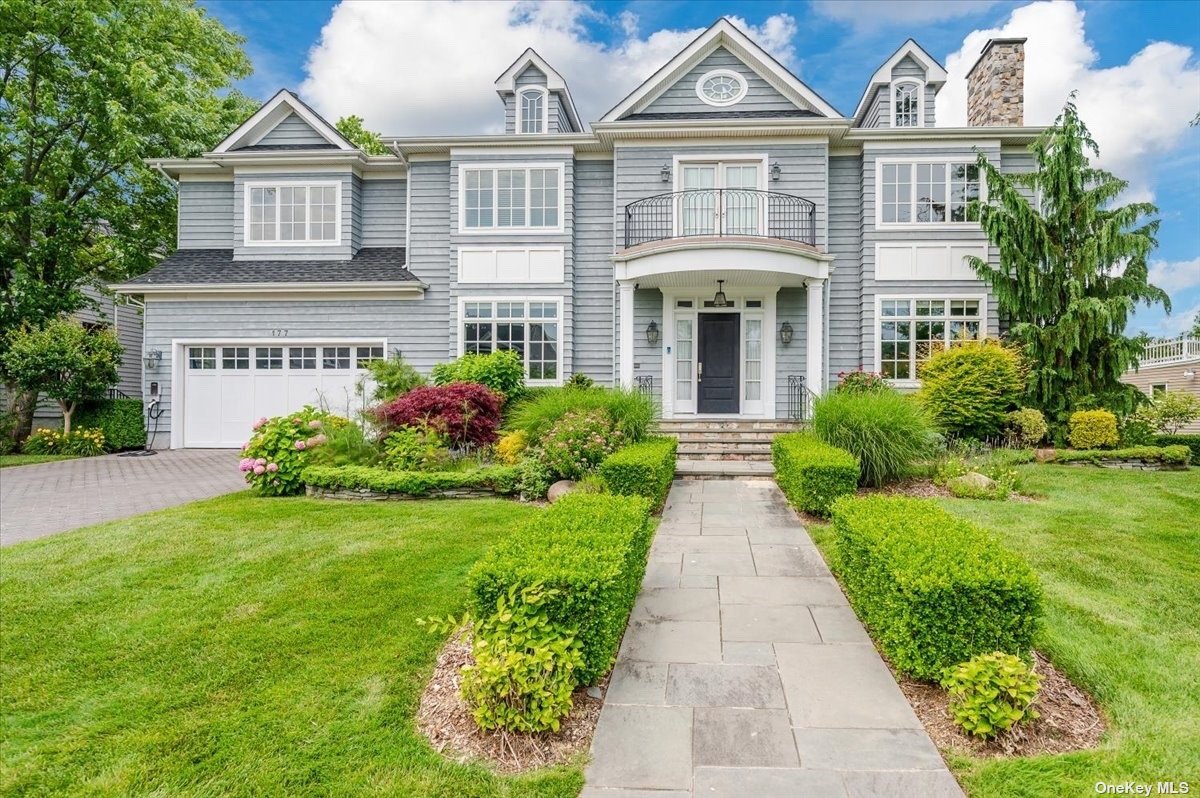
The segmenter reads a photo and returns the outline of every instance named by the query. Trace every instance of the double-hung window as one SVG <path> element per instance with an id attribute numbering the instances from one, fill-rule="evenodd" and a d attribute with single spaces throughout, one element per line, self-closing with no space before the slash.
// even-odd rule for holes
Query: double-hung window
<path id="1" fill-rule="evenodd" d="M 495 230 L 557 230 L 561 224 L 562 210 L 561 167 L 523 166 L 507 167 L 464 167 L 461 174 L 462 206 L 462 228 L 466 231 Z"/>
<path id="2" fill-rule="evenodd" d="M 540 89 L 529 89 L 521 92 L 518 97 L 520 112 L 520 122 L 519 133 L 526 134 L 537 134 L 546 132 L 545 123 L 547 105 L 545 92 Z"/>
<path id="3" fill-rule="evenodd" d="M 498 350 L 511 350 L 517 353 L 525 367 L 526 377 L 530 382 L 549 384 L 559 381 L 560 329 L 560 304 L 556 301 L 506 299 L 463 302 L 462 324 L 461 333 L 464 353 L 486 354 Z"/>
<path id="4" fill-rule="evenodd" d="M 983 321 L 983 301 L 979 298 L 904 298 L 888 297 L 880 299 L 878 323 L 878 333 L 880 349 L 879 370 L 886 379 L 911 381 L 918 379 L 918 367 L 934 353 L 962 341 L 979 339 Z"/>
<path id="5" fill-rule="evenodd" d="M 970 203 L 980 199 L 982 182 L 979 167 L 972 161 L 933 162 L 885 162 L 881 163 L 878 198 L 880 224 L 924 224 L 977 221 L 977 217 L 970 210 Z"/>
<path id="6" fill-rule="evenodd" d="M 338 208 L 340 200 L 340 187 L 337 183 L 304 185 L 298 184 L 277 185 L 246 184 L 246 224 L 245 239 L 248 244 L 334 244 L 339 242 L 338 223 Z"/>

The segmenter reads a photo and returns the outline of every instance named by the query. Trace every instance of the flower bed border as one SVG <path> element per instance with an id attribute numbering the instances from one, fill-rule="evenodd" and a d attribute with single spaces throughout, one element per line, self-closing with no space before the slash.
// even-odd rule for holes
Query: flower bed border
<path id="1" fill-rule="evenodd" d="M 1156 471 L 1187 471 L 1191 452 L 1188 447 L 1180 445 L 1161 447 L 1147 446 L 1113 450 L 1067 450 L 1056 452 L 1050 462 L 1064 465 L 1083 466 L 1095 466 L 1105 468 Z"/>
<path id="2" fill-rule="evenodd" d="M 308 496 L 322 499 L 367 501 L 429 499 L 453 499 L 509 496 L 516 492 L 516 468 L 508 466 L 492 466 L 471 471 L 451 472 L 392 471 L 385 469 L 360 466 L 309 466 L 302 474 Z"/>

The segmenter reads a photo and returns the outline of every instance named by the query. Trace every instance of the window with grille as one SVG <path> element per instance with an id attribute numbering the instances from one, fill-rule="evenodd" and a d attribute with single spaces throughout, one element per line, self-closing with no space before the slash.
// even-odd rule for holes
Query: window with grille
<path id="1" fill-rule="evenodd" d="M 973 162 L 948 161 L 943 162 L 889 163 L 881 164 L 878 193 L 879 219 L 882 224 L 916 224 L 976 221 L 977 217 L 971 211 L 971 203 L 982 198 L 982 181 L 978 165 Z"/>
<path id="2" fill-rule="evenodd" d="M 518 132 L 527 134 L 545 133 L 546 97 L 544 92 L 539 89 L 530 89 L 522 92 L 519 97 L 521 114 L 521 124 Z"/>
<path id="3" fill-rule="evenodd" d="M 878 331 L 880 347 L 880 370 L 885 379 L 914 380 L 918 378 L 918 366 L 934 353 L 961 341 L 979 339 L 982 328 L 982 300 L 978 298 L 890 298 L 881 300 Z"/>
<path id="4" fill-rule="evenodd" d="M 922 88 L 919 83 L 911 82 L 904 82 L 896 85 L 894 91 L 894 112 L 893 123 L 894 127 L 919 127 L 923 125 L 920 116 L 920 93 Z"/>
<path id="5" fill-rule="evenodd" d="M 462 226 L 466 230 L 497 229 L 539 229 L 556 228 L 561 224 L 561 213 L 560 168 L 520 167 L 516 168 L 469 168 L 463 170 Z"/>
<path id="6" fill-rule="evenodd" d="M 338 206 L 340 199 L 340 186 L 336 184 L 290 185 L 269 185 L 253 184 L 247 186 L 246 242 L 251 244 L 324 243 L 336 243 L 339 239 L 337 227 Z"/>
<path id="7" fill-rule="evenodd" d="M 462 335 L 464 353 L 486 354 L 498 350 L 511 350 L 517 353 L 525 366 L 527 380 L 531 382 L 553 383 L 559 380 L 560 370 L 559 303 L 555 301 L 531 300 L 466 301 L 463 306 Z"/>

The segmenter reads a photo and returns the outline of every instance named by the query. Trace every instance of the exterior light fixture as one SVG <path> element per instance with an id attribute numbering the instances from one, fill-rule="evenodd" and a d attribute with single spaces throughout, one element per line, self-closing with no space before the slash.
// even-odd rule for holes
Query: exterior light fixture
<path id="1" fill-rule="evenodd" d="M 780 339 L 783 345 L 788 345 L 791 343 L 793 336 L 793 328 L 789 321 L 784 321 L 780 328 Z"/>
<path id="2" fill-rule="evenodd" d="M 664 164 L 660 170 L 660 178 L 662 182 L 666 183 L 671 181 L 672 177 L 672 170 L 670 164 Z"/>
<path id="3" fill-rule="evenodd" d="M 728 307 L 728 301 L 723 289 L 723 284 L 724 280 L 718 280 L 718 290 L 715 294 L 713 300 L 713 307 L 720 308 Z"/>
<path id="4" fill-rule="evenodd" d="M 656 321 L 651 320 L 646 329 L 646 339 L 649 345 L 656 345 L 659 340 L 659 329 Z"/>
<path id="5" fill-rule="evenodd" d="M 779 181 L 781 178 L 782 170 L 778 160 L 772 163 L 770 170 L 771 181 Z"/>
<path id="6" fill-rule="evenodd" d="M 149 370 L 156 370 L 161 363 L 162 359 L 162 351 L 155 349 L 144 353 L 143 361 L 146 369 Z"/>
<path id="7" fill-rule="evenodd" d="M 1196 375 L 1196 371 L 1191 369 L 1184 371 L 1182 376 L 1187 380 L 1191 380 L 1195 379 Z"/>

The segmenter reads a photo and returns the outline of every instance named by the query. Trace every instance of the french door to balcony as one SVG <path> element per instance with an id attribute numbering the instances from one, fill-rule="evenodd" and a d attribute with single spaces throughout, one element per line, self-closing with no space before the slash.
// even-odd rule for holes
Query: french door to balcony
<path id="1" fill-rule="evenodd" d="M 678 234 L 682 236 L 746 235 L 760 235 L 763 216 L 761 205 L 760 179 L 762 166 L 759 162 L 727 162 L 680 163 L 681 181 L 681 193 L 678 200 Z"/>

